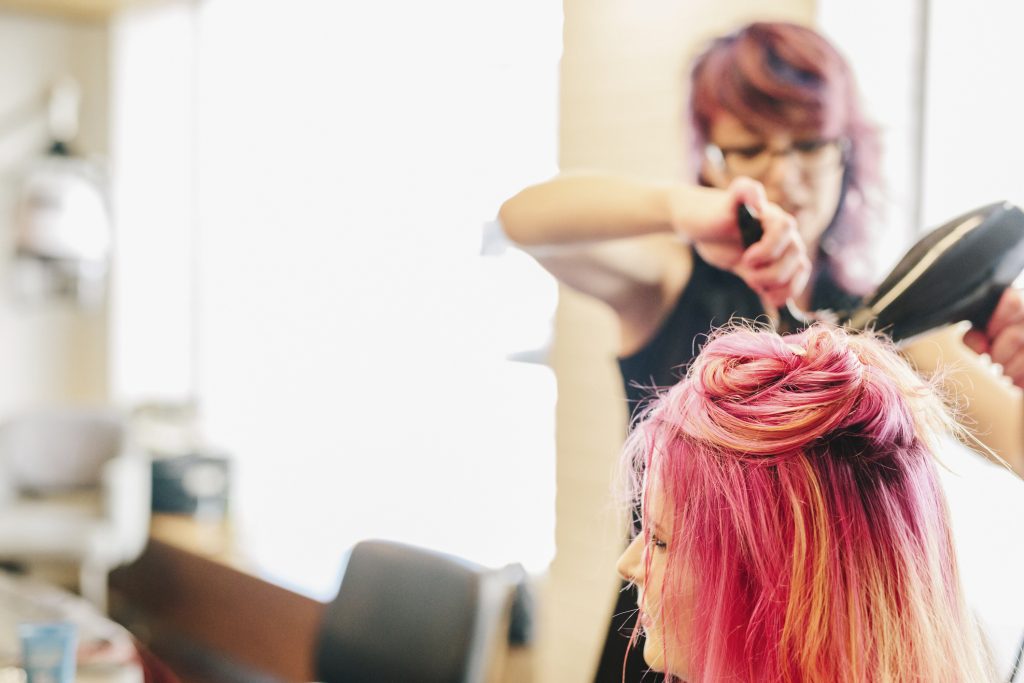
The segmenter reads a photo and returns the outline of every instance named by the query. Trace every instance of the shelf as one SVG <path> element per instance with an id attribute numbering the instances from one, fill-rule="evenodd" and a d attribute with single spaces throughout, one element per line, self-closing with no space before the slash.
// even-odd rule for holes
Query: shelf
<path id="1" fill-rule="evenodd" d="M 0 11 L 14 12 L 68 20 L 102 22 L 107 20 L 119 11 L 127 7 L 155 1 L 156 0 L 0 0 Z"/>

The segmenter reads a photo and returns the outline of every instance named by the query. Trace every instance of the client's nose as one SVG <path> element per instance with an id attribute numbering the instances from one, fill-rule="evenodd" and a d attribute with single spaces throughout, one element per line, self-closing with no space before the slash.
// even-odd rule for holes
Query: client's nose
<path id="1" fill-rule="evenodd" d="M 642 584 L 642 578 L 643 534 L 641 533 L 635 537 L 620 557 L 617 563 L 617 571 L 622 578 L 637 584 Z"/>

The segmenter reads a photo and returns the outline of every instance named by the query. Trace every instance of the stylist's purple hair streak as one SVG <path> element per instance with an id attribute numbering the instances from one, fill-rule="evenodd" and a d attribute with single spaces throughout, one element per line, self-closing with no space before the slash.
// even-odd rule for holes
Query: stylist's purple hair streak
<path id="1" fill-rule="evenodd" d="M 638 499 L 652 486 L 661 486 L 674 526 L 664 584 L 645 588 L 661 593 L 662 611 L 657 616 L 666 639 L 688 633 L 689 683 L 884 682 L 970 683 L 991 680 L 983 644 L 963 602 L 944 497 L 938 479 L 930 437 L 956 427 L 936 392 L 881 339 L 817 325 L 789 338 L 741 327 L 714 333 L 681 382 L 654 400 L 627 441 L 625 457 Z M 692 586 L 691 623 L 679 624 L 684 586 Z"/>

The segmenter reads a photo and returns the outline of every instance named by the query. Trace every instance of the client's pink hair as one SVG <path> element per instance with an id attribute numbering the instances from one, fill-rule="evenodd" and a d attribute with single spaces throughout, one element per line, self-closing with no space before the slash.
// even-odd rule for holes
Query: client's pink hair
<path id="1" fill-rule="evenodd" d="M 958 429 L 937 394 L 882 340 L 816 324 L 801 334 L 786 337 L 737 327 L 713 335 L 682 381 L 655 400 L 628 439 L 625 455 L 637 498 L 646 494 L 641 481 L 661 486 L 674 525 L 663 586 L 644 587 L 661 593 L 660 623 L 666 640 L 688 633 L 689 682 L 970 683 L 992 680 L 985 648 L 962 598 L 946 506 L 929 440 L 943 430 Z M 684 583 L 692 612 L 691 624 L 679 623 Z"/>

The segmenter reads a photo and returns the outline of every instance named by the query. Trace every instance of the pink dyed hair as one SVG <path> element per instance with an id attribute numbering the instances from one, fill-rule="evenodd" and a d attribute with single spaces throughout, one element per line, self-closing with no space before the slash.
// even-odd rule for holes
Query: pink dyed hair
<path id="1" fill-rule="evenodd" d="M 778 131 L 811 130 L 825 138 L 838 137 L 848 141 L 842 200 L 821 244 L 828 262 L 839 282 L 851 291 L 862 292 L 871 286 L 848 265 L 853 258 L 866 259 L 870 239 L 869 222 L 880 184 L 878 134 L 861 109 L 856 83 L 849 65 L 830 42 L 810 28 L 784 22 L 758 22 L 714 40 L 696 60 L 692 69 L 689 108 L 697 159 L 702 159 L 715 117 L 723 111 L 733 115 L 753 131 L 767 134 Z"/>
<path id="2" fill-rule="evenodd" d="M 666 641 L 688 633 L 689 683 L 807 682 L 970 683 L 993 680 L 984 645 L 962 599 L 947 510 L 932 453 L 931 436 L 957 427 L 932 385 L 919 378 L 884 340 L 816 324 L 801 334 L 786 337 L 738 326 L 714 333 L 683 380 L 652 402 L 628 439 L 623 460 L 631 477 L 634 504 L 646 498 L 650 481 L 661 487 L 673 527 L 663 584 L 644 588 L 660 592 L 662 611 L 658 617 Z M 681 608 L 682 595 L 693 595 L 687 611 Z M 644 530 L 651 527 L 644 510 Z"/>

